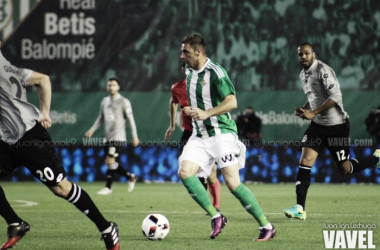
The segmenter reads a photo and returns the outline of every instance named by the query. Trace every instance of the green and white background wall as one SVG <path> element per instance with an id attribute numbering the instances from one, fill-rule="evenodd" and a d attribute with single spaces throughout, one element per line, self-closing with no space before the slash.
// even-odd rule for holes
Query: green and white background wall
<path id="1" fill-rule="evenodd" d="M 298 76 L 300 69 L 297 61 L 296 48 L 301 42 L 308 41 L 314 44 L 318 58 L 333 67 L 341 84 L 344 106 L 350 116 L 353 150 L 365 155 L 376 147 L 365 127 L 364 121 L 370 111 L 380 105 L 380 73 L 380 55 L 378 47 L 380 35 L 380 2 L 373 0 L 356 0 L 343 2 L 306 0 L 248 1 L 212 0 L 208 1 L 192 0 L 185 1 L 173 0 L 5 0 L 0 2 L 0 35 L 2 42 L 2 52 L 12 64 L 42 72 L 50 76 L 53 86 L 52 117 L 53 125 L 49 130 L 54 140 L 61 143 L 58 150 L 68 146 L 65 157 L 72 159 L 64 164 L 68 171 L 79 168 L 84 173 L 104 171 L 102 151 L 94 151 L 91 155 L 97 163 L 89 164 L 86 142 L 82 135 L 90 127 L 98 113 L 100 100 L 106 95 L 105 88 L 108 77 L 118 77 L 122 84 L 122 93 L 131 101 L 142 145 L 141 149 L 148 158 L 152 158 L 151 169 L 168 173 L 173 173 L 169 176 L 153 175 L 166 180 L 176 180 L 175 173 L 176 165 L 175 156 L 171 162 L 163 156 L 158 158 L 148 148 L 167 155 L 177 155 L 175 146 L 162 147 L 164 135 L 168 125 L 168 103 L 171 85 L 182 78 L 179 59 L 181 40 L 186 34 L 197 33 L 203 36 L 208 44 L 207 55 L 226 68 L 236 87 L 239 107 L 231 115 L 236 116 L 248 106 L 253 106 L 263 121 L 263 138 L 267 145 L 258 153 L 272 152 L 267 162 L 252 163 L 242 177 L 251 180 L 274 181 L 288 180 L 293 182 L 292 174 L 284 170 L 287 165 L 292 171 L 297 167 L 298 151 L 293 148 L 292 157 L 286 157 L 288 148 L 300 140 L 309 123 L 293 117 L 293 108 L 303 105 L 306 99 L 300 87 Z M 125 149 L 126 167 L 133 167 L 127 162 L 135 162 L 135 171 L 148 172 L 140 160 L 132 160 L 140 154 L 139 150 Z M 254 166 L 258 166 L 259 172 L 270 171 L 272 178 L 252 174 Z M 31 88 L 29 100 L 38 106 L 36 91 Z M 81 150 L 82 158 L 74 160 L 75 147 Z M 332 163 L 321 160 L 321 168 L 332 168 Z M 180 138 L 181 131 L 179 126 L 171 144 Z M 100 129 L 94 137 L 101 138 L 103 133 Z M 284 179 L 282 171 L 288 173 L 290 179 Z M 378 174 L 370 180 L 380 182 Z M 326 181 L 324 175 L 314 181 Z M 89 181 L 99 178 L 96 174 Z M 94 169 L 86 170 L 89 165 Z"/>

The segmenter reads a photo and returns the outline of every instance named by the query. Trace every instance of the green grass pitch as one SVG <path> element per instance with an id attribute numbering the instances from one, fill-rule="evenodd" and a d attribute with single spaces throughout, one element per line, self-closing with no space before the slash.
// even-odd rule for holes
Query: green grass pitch
<path id="1" fill-rule="evenodd" d="M 277 237 L 267 242 L 253 242 L 252 239 L 258 236 L 258 224 L 244 209 L 223 183 L 221 193 L 221 211 L 228 219 L 228 224 L 214 241 L 208 237 L 211 230 L 209 217 L 205 213 L 192 199 L 181 184 L 157 184 L 137 183 L 134 192 L 128 193 L 126 183 L 113 183 L 113 195 L 101 196 L 95 193 L 103 187 L 103 181 L 93 183 L 79 183 L 91 196 L 107 219 L 117 222 L 119 226 L 121 249 L 149 250 L 154 249 L 172 250 L 193 249 L 226 249 L 230 250 L 259 249 L 279 249 L 283 250 L 306 249 L 325 249 L 322 230 L 324 224 L 354 223 L 375 224 L 377 228 L 373 230 L 373 243 L 380 249 L 380 196 L 379 185 L 311 184 L 307 202 L 307 221 L 290 220 L 283 215 L 282 210 L 295 204 L 295 184 L 246 184 L 253 191 L 267 216 L 277 229 Z M 18 214 L 31 225 L 31 230 L 12 250 L 85 250 L 106 249 L 94 224 L 78 211 L 74 206 L 62 199 L 56 197 L 43 185 L 36 182 L 21 182 L 17 183 L 3 182 L 2 186 L 8 198 Z M 142 235 L 141 228 L 142 220 L 150 213 L 163 213 L 169 220 L 171 229 L 167 238 L 161 241 L 149 241 Z M 6 242 L 6 225 L 4 220 L 0 220 L 0 243 Z"/>

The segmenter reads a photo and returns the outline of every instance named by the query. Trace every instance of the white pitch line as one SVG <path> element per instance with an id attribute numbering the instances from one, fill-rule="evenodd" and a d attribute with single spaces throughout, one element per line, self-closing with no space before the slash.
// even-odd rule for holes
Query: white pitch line
<path id="1" fill-rule="evenodd" d="M 182 214 L 186 213 L 195 214 L 205 214 L 206 212 L 201 210 L 197 212 L 185 210 L 176 211 L 166 210 L 111 210 L 107 209 L 101 211 L 109 213 L 132 214 L 148 214 L 152 213 L 171 214 Z M 329 216 L 344 217 L 348 216 L 352 217 L 376 217 L 374 218 L 380 217 L 380 214 L 324 214 L 320 214 L 308 213 L 308 216 Z M 232 214 L 243 213 L 248 213 L 243 210 L 241 211 L 222 210 L 224 211 L 221 211 L 227 215 L 230 213 Z M 63 210 L 51 209 L 47 210 L 43 209 L 38 209 L 38 212 L 60 212 Z M 77 213 L 77 209 L 69 209 L 71 210 L 66 210 L 65 213 Z M 267 215 L 279 215 L 284 216 L 284 214 L 282 213 L 264 213 Z M 34 210 L 29 209 L 22 211 L 25 212 L 34 212 Z M 28 206 L 26 205 L 14 205 L 17 206 Z M 32 205 L 29 206 L 34 206 L 34 205 L 32 201 Z M 34 202 L 36 206 L 38 203 Z M 26 201 L 21 201 L 24 202 Z"/>
<path id="2" fill-rule="evenodd" d="M 39 204 L 36 202 L 31 201 L 19 200 L 11 200 L 14 202 L 21 203 L 23 204 L 16 205 L 12 205 L 12 207 L 27 207 L 36 206 Z"/>
<path id="3" fill-rule="evenodd" d="M 135 211 L 115 210 L 105 210 L 106 212 L 121 213 L 157 213 L 176 214 L 186 213 L 197 214 L 204 214 L 205 212 L 206 211 L 192 212 L 185 210 L 180 211 L 160 210 L 141 210 Z M 357 216 L 364 217 L 362 216 L 369 217 L 380 217 L 380 213 L 379 215 L 375 214 L 334 214 L 336 216 Z M 240 213 L 247 213 L 244 211 L 227 211 L 223 210 L 223 214 L 225 212 L 226 214 L 231 213 L 235 213 L 233 214 Z M 319 216 L 327 216 L 327 215 L 331 216 L 332 214 L 318 214 L 308 213 L 308 215 Z M 267 215 L 285 215 L 282 213 L 264 213 Z"/>

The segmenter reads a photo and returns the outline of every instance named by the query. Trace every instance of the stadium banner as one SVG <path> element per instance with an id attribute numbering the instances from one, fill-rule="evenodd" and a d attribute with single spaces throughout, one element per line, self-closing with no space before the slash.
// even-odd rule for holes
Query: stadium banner
<path id="1" fill-rule="evenodd" d="M 101 98 L 106 95 L 105 87 L 108 77 L 116 77 L 120 80 L 122 93 L 131 100 L 141 141 L 161 141 L 168 125 L 168 103 L 171 84 L 182 79 L 179 60 L 181 38 L 189 32 L 204 34 L 208 41 L 207 54 L 226 68 L 237 90 L 239 108 L 231 113 L 234 118 L 248 106 L 253 106 L 263 122 L 263 139 L 269 141 L 300 140 L 308 122 L 293 116 L 293 108 L 303 105 L 306 99 L 302 92 L 298 77 L 300 70 L 295 52 L 295 44 L 305 38 L 293 27 L 288 36 L 284 37 L 280 30 L 271 28 L 279 25 L 274 24 L 279 16 L 291 15 L 294 5 L 289 1 L 284 1 L 282 7 L 276 5 L 272 17 L 264 21 L 266 14 L 259 11 L 264 3 L 245 1 L 229 6 L 227 1 L 202 1 L 197 4 L 193 1 L 169 0 L 122 1 L 116 0 L 19 0 L 11 1 L 7 0 L 0 3 L 0 26 L 2 38 L 2 52 L 13 65 L 32 69 L 49 75 L 53 86 L 52 116 L 54 125 L 50 130 L 54 139 L 72 138 L 78 143 L 83 143 L 83 134 L 96 118 Z M 353 139 L 368 139 L 364 121 L 369 112 L 380 104 L 380 97 L 376 90 L 376 83 L 372 83 L 372 90 L 358 78 L 354 82 L 349 76 L 359 76 L 359 69 L 349 64 L 352 71 L 343 71 L 343 56 L 349 56 L 345 42 L 339 57 L 334 55 L 333 67 L 341 81 L 344 107 L 351 116 L 351 135 Z M 226 6 L 232 10 L 244 6 L 246 18 L 250 18 L 254 22 L 244 22 L 233 15 L 230 21 L 226 21 L 223 11 Z M 248 24 L 261 26 L 268 34 L 244 33 L 252 28 Z M 380 79 L 379 77 L 370 77 L 369 71 L 378 62 L 363 58 L 362 62 L 367 62 L 368 79 Z M 330 48 L 321 46 L 318 56 L 328 61 Z M 366 8 L 365 1 L 352 1 L 356 9 Z M 206 14 L 211 6 L 216 11 L 212 18 Z M 180 133 L 179 126 L 173 139 L 178 140 Z M 299 3 L 297 9 L 307 8 L 307 4 Z M 194 30 L 193 22 L 199 22 L 199 30 Z M 359 53 L 368 46 L 360 46 L 355 50 Z M 29 97 L 36 103 L 36 95 L 32 92 Z M 325 46 L 333 43 L 327 36 Z M 270 44 L 269 36 L 277 38 Z M 342 6 L 337 5 L 334 10 L 339 11 Z M 301 18 L 293 15 L 289 20 Z M 274 62 L 282 62 L 280 67 Z M 304 22 L 294 21 L 300 25 Z"/>
<path id="2" fill-rule="evenodd" d="M 0 34 L 2 38 L 3 52 L 7 59 L 15 65 L 36 70 L 48 74 L 54 83 L 54 91 L 103 91 L 105 82 L 110 77 L 118 77 L 125 91 L 170 91 L 170 87 L 181 77 L 179 57 L 182 37 L 190 33 L 197 33 L 205 38 L 207 45 L 207 55 L 226 69 L 237 90 L 241 91 L 270 90 L 292 90 L 301 89 L 298 77 L 301 68 L 297 61 L 296 47 L 306 40 L 314 45 L 317 57 L 334 69 L 343 89 L 366 90 L 379 89 L 379 61 L 377 44 L 380 24 L 377 14 L 369 9 L 378 9 L 378 1 L 351 0 L 343 5 L 338 2 L 330 1 L 320 5 L 319 11 L 312 11 L 309 19 L 304 16 L 312 8 L 308 1 L 299 1 L 289 0 L 268 2 L 243 0 L 235 2 L 231 0 L 188 1 L 178 0 L 130 0 L 126 1 L 114 0 L 2 0 L 0 4 Z M 354 17 L 356 13 L 364 13 L 368 18 L 362 19 Z M 316 27 L 311 34 L 308 27 Z M 352 15 L 339 15 L 352 12 Z M 208 14 L 213 10 L 213 15 Z M 369 27 L 363 29 L 357 27 Z"/>
<path id="3" fill-rule="evenodd" d="M 301 140 L 306 129 L 310 122 L 294 116 L 294 108 L 302 106 L 307 101 L 302 91 L 258 91 L 256 92 L 237 92 L 238 108 L 230 113 L 234 118 L 248 106 L 253 106 L 257 114 L 262 120 L 262 128 L 263 142 L 269 145 L 291 144 Z M 106 96 L 107 92 L 95 92 L 91 93 L 85 92 L 55 92 L 52 96 L 51 116 L 53 125 L 49 130 L 54 140 L 61 140 L 80 145 L 86 143 L 96 143 L 96 141 L 85 139 L 84 134 L 92 125 L 99 113 L 101 99 Z M 165 132 L 169 125 L 169 106 L 170 92 L 123 92 L 121 93 L 131 101 L 139 138 L 144 145 L 163 143 Z M 351 132 L 351 144 L 363 146 L 370 146 L 375 143 L 366 130 L 365 120 L 372 108 L 372 103 L 380 103 L 380 96 L 374 91 L 343 91 L 344 107 L 350 116 Z M 37 92 L 32 92 L 28 94 L 29 101 L 39 107 Z M 173 141 L 179 141 L 181 134 L 180 120 L 173 136 Z M 102 138 L 104 133 L 103 126 L 94 133 L 94 138 Z M 127 129 L 127 138 L 131 139 L 129 126 Z"/>

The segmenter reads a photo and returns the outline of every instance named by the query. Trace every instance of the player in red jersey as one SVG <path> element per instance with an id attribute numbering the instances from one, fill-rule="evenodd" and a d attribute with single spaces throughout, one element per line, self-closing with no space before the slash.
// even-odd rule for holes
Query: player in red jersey
<path id="1" fill-rule="evenodd" d="M 172 86 L 171 90 L 172 96 L 169 102 L 170 118 L 170 123 L 169 127 L 166 132 L 165 136 L 165 140 L 170 140 L 175 129 L 175 124 L 178 105 L 182 108 L 190 105 L 189 104 L 186 88 L 186 79 L 183 79 Z M 198 172 L 197 176 L 207 191 L 208 186 L 212 199 L 213 206 L 219 211 L 220 209 L 220 183 L 217 177 L 216 173 L 217 169 L 216 163 L 209 177 L 208 175 L 202 171 Z M 181 109 L 182 123 L 183 132 L 180 140 L 179 157 L 181 156 L 184 147 L 192 133 L 193 126 L 192 125 L 192 118 L 184 113 L 185 112 Z M 182 67 L 183 74 L 185 69 L 185 65 L 183 62 Z"/>

